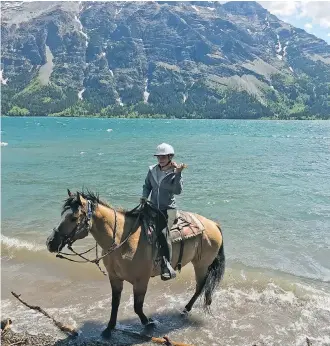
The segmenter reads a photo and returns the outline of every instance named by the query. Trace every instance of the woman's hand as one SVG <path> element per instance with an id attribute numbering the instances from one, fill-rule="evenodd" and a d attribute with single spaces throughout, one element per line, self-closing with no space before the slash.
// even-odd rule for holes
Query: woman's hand
<path id="1" fill-rule="evenodd" d="M 179 174 L 180 171 L 181 173 L 183 169 L 187 168 L 187 165 L 183 163 L 177 164 L 176 162 L 172 161 L 171 163 L 172 167 L 174 167 Z"/>

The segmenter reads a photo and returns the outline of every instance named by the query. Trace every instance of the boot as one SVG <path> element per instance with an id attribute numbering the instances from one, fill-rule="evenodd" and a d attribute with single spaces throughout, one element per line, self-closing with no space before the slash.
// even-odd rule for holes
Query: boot
<path id="1" fill-rule="evenodd" d="M 172 267 L 170 263 L 166 258 L 165 256 L 162 257 L 161 272 L 161 279 L 164 281 L 166 281 L 176 277 L 176 273 L 174 269 Z"/>
<path id="2" fill-rule="evenodd" d="M 161 248 L 162 254 L 161 275 L 161 279 L 164 281 L 169 280 L 176 277 L 176 273 L 174 269 L 172 267 L 170 262 L 172 258 L 172 244 L 168 228 L 166 227 L 162 230 L 161 234 L 162 238 Z"/>

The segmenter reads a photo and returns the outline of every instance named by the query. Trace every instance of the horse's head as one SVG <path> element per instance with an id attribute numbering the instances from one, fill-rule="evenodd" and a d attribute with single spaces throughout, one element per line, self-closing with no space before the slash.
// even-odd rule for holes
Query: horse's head
<path id="1" fill-rule="evenodd" d="M 69 197 L 65 201 L 61 215 L 62 217 L 61 221 L 58 226 L 54 228 L 51 235 L 47 239 L 46 243 L 47 247 L 50 252 L 60 252 L 64 246 L 73 244 L 76 240 L 84 238 L 87 236 L 91 227 L 91 221 L 93 210 L 93 206 L 91 201 L 86 200 L 78 191 L 77 194 L 73 194 L 68 190 Z"/>

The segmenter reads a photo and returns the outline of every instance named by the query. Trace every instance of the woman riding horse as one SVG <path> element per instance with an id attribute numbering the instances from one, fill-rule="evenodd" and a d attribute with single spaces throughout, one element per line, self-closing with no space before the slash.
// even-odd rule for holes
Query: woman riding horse
<path id="1" fill-rule="evenodd" d="M 181 173 L 185 166 L 183 163 L 179 165 L 172 160 L 174 156 L 174 150 L 172 146 L 166 143 L 163 143 L 157 146 L 155 155 L 158 161 L 157 165 L 150 166 L 143 188 L 143 195 L 140 202 L 143 204 L 147 201 L 150 193 L 151 203 L 157 211 L 156 220 L 156 228 L 161 247 L 162 255 L 161 272 L 161 279 L 165 281 L 176 277 L 175 270 L 171 267 L 172 253 L 172 245 L 170 237 L 170 231 L 175 221 L 177 213 L 176 204 L 174 194 L 179 195 L 182 191 L 182 178 Z"/>
<path id="2" fill-rule="evenodd" d="M 67 245 L 69 249 L 76 240 L 84 238 L 90 233 L 102 249 L 104 265 L 108 273 L 112 291 L 112 303 L 110 320 L 107 327 L 102 333 L 102 337 L 109 338 L 116 324 L 119 305 L 124 281 L 128 281 L 133 285 L 134 301 L 134 310 L 144 326 L 154 322 L 143 313 L 143 305 L 145 296 L 150 278 L 161 274 L 161 269 L 155 260 L 154 245 L 150 244 L 139 221 L 139 215 L 128 212 L 117 210 L 101 200 L 92 193 L 79 193 L 73 194 L 68 190 L 69 196 L 64 203 L 61 222 L 47 239 L 47 247 L 50 252 L 56 252 L 59 257 L 62 249 Z M 212 301 L 212 296 L 224 273 L 225 263 L 223 240 L 220 227 L 217 223 L 202 216 L 194 214 L 204 226 L 204 231 L 193 237 L 184 240 L 185 249 L 181 259 L 182 267 L 190 262 L 194 265 L 196 284 L 196 291 L 183 311 L 188 313 L 199 296 L 204 292 L 204 306 L 209 307 Z M 180 243 L 174 243 L 172 263 L 178 263 L 180 255 Z M 98 264 L 99 259 L 91 262 Z M 81 253 L 80 257 L 84 258 Z"/>

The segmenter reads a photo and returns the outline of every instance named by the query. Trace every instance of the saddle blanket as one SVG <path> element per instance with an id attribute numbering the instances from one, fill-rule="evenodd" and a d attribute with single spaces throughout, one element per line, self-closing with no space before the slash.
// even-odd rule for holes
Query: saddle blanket
<path id="1" fill-rule="evenodd" d="M 200 220 L 193 214 L 188 212 L 178 211 L 178 216 L 175 222 L 170 231 L 170 236 L 173 243 L 179 242 L 186 239 L 194 237 L 200 234 L 205 230 L 204 226 Z"/>
<path id="2" fill-rule="evenodd" d="M 193 214 L 188 212 L 178 211 L 177 213 L 177 217 L 170 231 L 170 235 L 172 243 L 176 243 L 196 236 L 202 233 L 205 229 L 205 228 L 201 221 Z M 150 225 L 145 225 L 144 229 L 145 229 L 146 233 L 149 243 L 153 243 L 156 237 L 156 233 L 154 230 L 154 226 Z"/>

